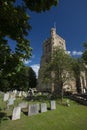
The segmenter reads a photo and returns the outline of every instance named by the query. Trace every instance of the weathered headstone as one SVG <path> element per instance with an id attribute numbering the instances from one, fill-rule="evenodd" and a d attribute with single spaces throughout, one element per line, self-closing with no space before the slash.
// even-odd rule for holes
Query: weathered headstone
<path id="1" fill-rule="evenodd" d="M 13 93 L 17 94 L 17 90 L 13 90 Z"/>
<path id="2" fill-rule="evenodd" d="M 16 97 L 16 94 L 12 92 L 10 94 L 10 98 L 13 98 L 15 101 Z"/>
<path id="3" fill-rule="evenodd" d="M 28 117 L 29 116 L 35 115 L 39 113 L 39 109 L 38 111 L 39 107 L 39 104 L 31 104 L 33 105 L 29 105 L 28 113 Z"/>
<path id="4" fill-rule="evenodd" d="M 25 93 L 23 90 L 22 95 L 25 97 L 27 97 L 26 91 Z"/>
<path id="5" fill-rule="evenodd" d="M 47 110 L 47 104 L 46 103 L 42 103 L 41 106 L 41 112 L 46 112 Z"/>
<path id="6" fill-rule="evenodd" d="M 20 91 L 18 95 L 18 97 L 22 97 L 22 92 Z"/>
<path id="7" fill-rule="evenodd" d="M 21 112 L 21 108 L 19 107 L 15 107 L 13 110 L 12 116 L 12 120 L 15 120 L 20 119 Z"/>
<path id="8" fill-rule="evenodd" d="M 69 108 L 70 105 L 70 102 L 67 98 L 66 104 Z"/>
<path id="9" fill-rule="evenodd" d="M 28 107 L 28 103 L 27 102 L 23 102 L 18 105 L 18 106 L 22 108 L 27 108 Z"/>
<path id="10" fill-rule="evenodd" d="M 56 102 L 55 101 L 51 101 L 51 105 L 50 103 L 51 107 L 51 110 L 55 110 L 56 108 Z"/>
<path id="11" fill-rule="evenodd" d="M 8 101 L 8 105 L 13 105 L 14 103 L 14 98 L 10 98 Z"/>
<path id="12" fill-rule="evenodd" d="M 9 98 L 9 93 L 5 93 L 4 96 L 4 101 L 7 101 Z"/>

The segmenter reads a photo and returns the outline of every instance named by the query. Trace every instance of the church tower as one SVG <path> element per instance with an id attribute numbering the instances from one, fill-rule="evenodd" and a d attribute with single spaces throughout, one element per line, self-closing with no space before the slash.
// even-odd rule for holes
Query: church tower
<path id="1" fill-rule="evenodd" d="M 38 88 L 39 90 L 52 89 L 48 87 L 52 85 L 43 85 L 42 80 L 41 82 L 41 77 L 40 72 L 42 67 L 45 63 L 49 63 L 51 59 L 51 55 L 54 47 L 58 47 L 65 50 L 66 52 L 66 47 L 65 40 L 58 35 L 56 33 L 56 28 L 51 28 L 50 35 L 50 37 L 46 40 L 43 42 L 43 50 L 41 59 L 40 64 L 39 74 L 38 79 Z"/>
<path id="2" fill-rule="evenodd" d="M 54 47 L 58 47 L 62 49 L 66 50 L 66 47 L 65 40 L 58 35 L 56 33 L 56 28 L 52 28 L 50 32 L 50 38 L 48 38 L 48 39 L 44 41 L 43 46 L 43 54 L 42 54 L 40 66 L 41 66 L 50 61 L 50 57 L 53 49 Z"/>

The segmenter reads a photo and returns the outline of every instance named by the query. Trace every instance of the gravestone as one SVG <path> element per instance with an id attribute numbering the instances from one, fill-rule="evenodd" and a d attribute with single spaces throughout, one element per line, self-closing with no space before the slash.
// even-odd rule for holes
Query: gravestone
<path id="1" fill-rule="evenodd" d="M 18 105 L 18 106 L 22 108 L 27 108 L 28 107 L 28 103 L 27 102 L 23 102 Z"/>
<path id="2" fill-rule="evenodd" d="M 12 116 L 12 120 L 15 120 L 20 119 L 21 112 L 21 108 L 19 107 L 15 107 L 13 110 Z"/>
<path id="3" fill-rule="evenodd" d="M 26 91 L 25 93 L 23 90 L 22 95 L 25 97 L 27 97 Z"/>
<path id="4" fill-rule="evenodd" d="M 13 93 L 16 94 L 17 94 L 17 90 L 13 90 Z"/>
<path id="5" fill-rule="evenodd" d="M 29 116 L 35 115 L 39 113 L 39 104 L 31 104 L 33 105 L 29 105 L 28 113 L 28 117 Z"/>
<path id="6" fill-rule="evenodd" d="M 15 101 L 16 97 L 16 94 L 12 92 L 11 94 L 10 92 L 10 98 L 13 98 Z"/>
<path id="7" fill-rule="evenodd" d="M 4 96 L 4 101 L 7 101 L 9 98 L 9 93 L 5 93 Z"/>
<path id="8" fill-rule="evenodd" d="M 22 97 L 22 93 L 23 92 L 19 91 L 18 97 Z"/>
<path id="9" fill-rule="evenodd" d="M 51 110 L 55 110 L 56 108 L 56 102 L 55 101 L 51 101 L 51 105 L 50 103 L 51 107 Z"/>
<path id="10" fill-rule="evenodd" d="M 14 98 L 10 98 L 8 101 L 8 105 L 13 105 L 14 103 Z"/>
<path id="11" fill-rule="evenodd" d="M 66 102 L 66 106 L 68 106 L 69 108 L 70 104 L 70 102 L 67 98 Z"/>
<path id="12" fill-rule="evenodd" d="M 41 112 L 46 112 L 47 110 L 47 104 L 46 103 L 42 103 L 41 106 Z"/>

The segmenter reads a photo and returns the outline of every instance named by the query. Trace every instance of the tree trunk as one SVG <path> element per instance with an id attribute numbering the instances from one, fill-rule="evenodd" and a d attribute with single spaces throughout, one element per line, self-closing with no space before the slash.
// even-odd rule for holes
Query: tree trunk
<path id="1" fill-rule="evenodd" d="M 64 92 L 63 91 L 63 87 L 62 85 L 61 96 L 61 103 L 63 103 L 63 98 Z"/>
<path id="2" fill-rule="evenodd" d="M 63 89 L 63 82 L 61 80 L 60 85 L 60 93 L 61 99 L 61 103 L 63 103 L 63 94 L 64 96 Z"/>

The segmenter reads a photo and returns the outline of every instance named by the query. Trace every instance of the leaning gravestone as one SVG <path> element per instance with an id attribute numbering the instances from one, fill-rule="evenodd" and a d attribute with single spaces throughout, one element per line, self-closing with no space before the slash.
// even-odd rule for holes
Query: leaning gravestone
<path id="1" fill-rule="evenodd" d="M 21 112 L 21 108 L 19 107 L 15 107 L 13 110 L 12 116 L 12 120 L 15 120 L 20 119 Z"/>
<path id="2" fill-rule="evenodd" d="M 31 104 L 33 105 L 29 105 L 28 113 L 28 117 L 29 116 L 35 115 L 39 113 L 39 104 Z"/>
<path id="3" fill-rule="evenodd" d="M 27 108 L 28 107 L 28 103 L 27 102 L 23 102 L 18 105 L 18 106 L 22 108 Z"/>
<path id="4" fill-rule="evenodd" d="M 55 101 L 51 101 L 51 105 L 50 103 L 51 107 L 51 110 L 55 110 L 56 108 L 56 102 Z"/>
<path id="5" fill-rule="evenodd" d="M 9 93 L 5 93 L 4 96 L 4 101 L 7 101 L 9 98 Z"/>
<path id="6" fill-rule="evenodd" d="M 46 112 L 47 110 L 47 104 L 46 103 L 42 103 L 41 106 L 41 112 Z"/>

